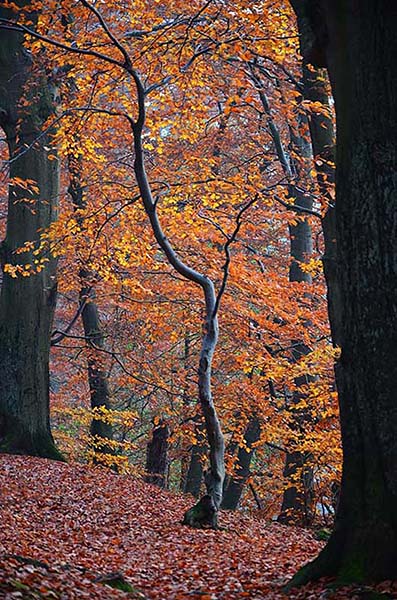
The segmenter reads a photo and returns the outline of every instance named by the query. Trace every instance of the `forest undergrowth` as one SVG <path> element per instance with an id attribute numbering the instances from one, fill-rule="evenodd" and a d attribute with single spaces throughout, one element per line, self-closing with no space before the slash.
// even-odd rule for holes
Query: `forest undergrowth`
<path id="1" fill-rule="evenodd" d="M 128 598 L 155 600 L 194 600 L 275 599 L 397 598 L 397 583 L 385 582 L 372 591 L 368 588 L 340 588 L 336 591 L 328 588 L 325 581 L 285 593 L 282 588 L 300 566 L 317 555 L 323 542 L 316 541 L 310 531 L 266 521 L 257 513 L 221 512 L 220 522 L 221 530 L 194 530 L 179 523 L 183 514 L 191 504 L 191 498 L 164 491 L 126 475 L 118 475 L 103 468 L 61 463 L 30 457 L 3 455 L 0 459 L 0 599 L 99 599 Z"/>

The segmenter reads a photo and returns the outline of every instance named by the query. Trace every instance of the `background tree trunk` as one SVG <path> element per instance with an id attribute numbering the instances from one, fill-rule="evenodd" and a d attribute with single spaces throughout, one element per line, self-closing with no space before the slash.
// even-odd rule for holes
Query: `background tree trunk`
<path id="1" fill-rule="evenodd" d="M 260 436 L 260 421 L 254 416 L 248 423 L 244 436 L 246 447 L 238 448 L 237 463 L 235 475 L 229 478 L 225 487 L 221 508 L 231 510 L 235 510 L 238 506 L 245 486 L 250 474 L 250 468 L 252 459 L 254 452 L 253 444 L 259 440 Z"/>
<path id="2" fill-rule="evenodd" d="M 189 493 L 198 498 L 200 495 L 201 485 L 203 480 L 204 470 L 204 459 L 207 452 L 207 446 L 205 436 L 205 427 L 201 415 L 197 414 L 194 418 L 195 435 L 196 441 L 192 446 L 190 452 L 190 458 L 186 476 L 185 484 L 183 489 L 184 493 Z"/>
<path id="3" fill-rule="evenodd" d="M 341 303 L 337 273 L 335 206 L 330 190 L 335 182 L 335 135 L 327 83 L 327 72 L 323 67 L 311 64 L 314 55 L 318 57 L 322 55 L 316 41 L 309 16 L 307 0 L 293 0 L 292 3 L 297 16 L 297 22 L 300 39 L 300 49 L 303 57 L 302 74 L 303 93 L 305 100 L 319 103 L 327 110 L 321 113 L 312 111 L 309 120 L 309 127 L 312 147 L 318 183 L 323 200 L 327 201 L 327 208 L 322 219 L 322 227 L 324 239 L 323 269 L 327 285 L 327 298 L 332 338 L 335 346 L 339 345 L 341 334 Z M 325 59 L 319 61 L 322 66 Z"/>
<path id="4" fill-rule="evenodd" d="M 96 455 L 96 462 L 101 462 L 100 454 L 114 454 L 114 450 L 108 442 L 113 439 L 113 427 L 106 417 L 101 419 L 101 410 L 109 411 L 111 407 L 107 373 L 102 365 L 103 359 L 100 352 L 104 347 L 104 339 L 99 317 L 98 309 L 92 287 L 88 282 L 88 273 L 82 268 L 80 274 L 81 283 L 80 298 L 80 303 L 84 305 L 81 314 L 88 352 L 88 378 L 90 393 L 91 409 L 98 411 L 96 417 L 94 413 L 91 423 L 90 432 L 93 437 L 94 449 Z"/>
<path id="5" fill-rule="evenodd" d="M 51 132 L 42 134 L 42 126 L 53 110 L 49 83 L 37 67 L 34 75 L 31 55 L 23 48 L 23 35 L 13 31 L 2 31 L 0 41 L 0 123 L 5 133 L 9 151 L 11 180 L 9 190 L 7 230 L 2 246 L 2 264 L 23 264 L 27 272 L 35 270 L 34 260 L 46 259 L 37 275 L 13 277 L 4 271 L 0 302 L 0 446 L 3 451 L 29 454 L 62 459 L 54 445 L 49 423 L 49 365 L 50 337 L 56 300 L 56 262 L 46 249 L 35 256 L 32 251 L 40 247 L 40 231 L 47 228 L 55 218 L 59 189 L 58 162 L 54 156 Z M 12 178 L 31 181 L 35 188 L 28 191 Z M 22 255 L 14 252 L 27 242 L 33 242 L 33 247 Z M 0 8 L 1 18 L 13 17 L 11 10 Z M 22 96 L 28 101 L 21 105 Z"/>
<path id="6" fill-rule="evenodd" d="M 314 512 L 313 505 L 313 479 L 310 467 L 306 466 L 308 457 L 293 447 L 297 444 L 291 436 L 283 474 L 286 481 L 286 487 L 283 497 L 279 518 L 279 522 L 307 525 L 313 520 Z M 279 162 L 288 181 L 288 192 L 294 206 L 298 207 L 297 212 L 301 209 L 311 211 L 313 207 L 313 201 L 310 193 L 302 193 L 297 184 L 304 183 L 305 174 L 301 175 L 302 165 L 291 157 L 284 146 L 280 132 L 273 118 L 270 106 L 259 76 L 252 69 L 252 78 L 259 90 L 259 95 L 267 117 L 269 130 Z M 291 264 L 289 274 L 290 282 L 306 283 L 310 284 L 312 280 L 311 275 L 302 270 L 301 266 L 313 252 L 312 231 L 310 224 L 306 218 L 300 220 L 294 225 L 289 225 Z M 304 438 L 304 425 L 307 420 L 307 415 L 293 408 L 302 398 L 301 394 L 298 388 L 307 382 L 307 377 L 300 377 L 294 382 L 297 389 L 293 394 L 288 409 L 291 415 L 291 430 L 295 432 L 299 431 L 300 439 Z M 310 143 L 289 124 L 290 136 L 290 144 L 296 151 L 304 163 L 311 159 L 312 151 Z M 299 341 L 291 341 L 296 349 L 292 354 L 292 361 L 297 361 L 303 355 L 309 352 L 309 348 Z"/>
<path id="7" fill-rule="evenodd" d="M 167 423 L 161 423 L 152 429 L 152 438 L 148 443 L 147 448 L 145 481 L 154 484 L 161 488 L 167 487 L 168 455 L 168 445 L 169 429 Z"/>
<path id="8" fill-rule="evenodd" d="M 89 390 L 90 388 L 90 405 L 94 413 L 91 423 L 90 430 L 93 440 L 94 462 L 110 465 L 107 459 L 103 460 L 103 454 L 115 454 L 115 450 L 108 442 L 113 440 L 113 427 L 108 418 L 100 419 L 101 411 L 111 411 L 111 405 L 107 373 L 102 365 L 103 361 L 104 338 L 99 316 L 99 312 L 95 297 L 95 293 L 92 273 L 84 266 L 79 269 L 80 289 L 80 309 L 88 355 L 87 363 Z M 70 181 L 68 190 L 72 199 L 75 210 L 84 210 L 86 206 L 83 188 L 81 182 L 82 172 L 80 159 L 70 155 L 69 162 Z M 84 220 L 79 217 L 78 220 L 81 228 L 84 228 Z"/>
<path id="9" fill-rule="evenodd" d="M 205 446 L 201 444 L 194 444 L 191 449 L 190 460 L 183 492 L 192 494 L 194 497 L 199 498 L 201 487 L 203 476 L 203 457 L 205 454 Z"/>
<path id="10" fill-rule="evenodd" d="M 337 323 L 333 322 L 334 314 L 330 311 L 331 326 L 340 326 L 341 356 L 336 369 L 343 447 L 343 478 L 334 531 L 321 555 L 296 575 L 292 583 L 300 583 L 326 575 L 337 576 L 339 580 L 365 582 L 395 579 L 397 559 L 397 413 L 396 407 L 397 365 L 394 352 L 397 345 L 397 259 L 396 242 L 397 220 L 397 156 L 396 145 L 397 123 L 397 72 L 395 66 L 397 51 L 397 4 L 377 1 L 348 2 L 325 0 L 307 6 L 316 44 L 321 47 L 326 58 L 335 100 L 337 117 L 336 228 L 337 277 L 340 302 Z"/>
<path id="11" fill-rule="evenodd" d="M 288 442 L 283 475 L 287 483 L 283 496 L 281 509 L 278 521 L 285 524 L 292 524 L 306 526 L 313 522 L 314 514 L 313 471 L 309 463 L 309 455 L 295 448 L 297 442 L 293 438 Z M 301 264 L 307 261 L 313 252 L 312 231 L 309 221 L 305 219 L 300 221 L 295 225 L 290 226 L 291 262 L 289 277 L 290 282 L 294 282 L 312 284 L 312 278 L 310 274 L 302 270 Z M 291 429 L 299 441 L 304 441 L 305 433 L 305 426 L 308 422 L 307 410 L 298 410 L 294 407 L 303 400 L 303 395 L 299 388 L 308 383 L 310 378 L 307 374 L 294 379 L 295 388 L 288 409 L 291 415 Z M 294 203 L 299 206 L 311 210 L 314 205 L 310 195 L 299 192 L 295 186 L 290 185 L 290 193 Z M 298 340 L 292 340 L 292 359 L 295 363 L 303 356 L 310 352 L 310 348 Z M 304 142 L 305 152 L 303 156 L 310 157 L 311 151 Z"/>

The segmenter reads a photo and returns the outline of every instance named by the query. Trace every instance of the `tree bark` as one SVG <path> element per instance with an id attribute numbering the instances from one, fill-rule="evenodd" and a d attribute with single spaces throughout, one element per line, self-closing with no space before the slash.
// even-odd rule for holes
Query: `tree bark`
<path id="1" fill-rule="evenodd" d="M 168 446 L 169 428 L 166 423 L 161 423 L 152 429 L 152 439 L 148 442 L 146 460 L 146 471 L 145 480 L 147 483 L 151 483 L 161 488 L 167 487 L 168 452 Z"/>
<path id="2" fill-rule="evenodd" d="M 317 4 L 315 13 L 308 12 L 316 39 L 322 40 L 335 100 L 337 120 L 336 191 L 336 207 L 335 212 L 337 271 L 340 299 L 339 317 L 341 356 L 336 368 L 343 448 L 343 478 L 334 531 L 321 555 L 296 575 L 291 585 L 326 576 L 335 576 L 342 581 L 372 582 L 397 578 L 397 411 L 396 407 L 397 363 L 394 356 L 397 343 L 397 261 L 396 241 L 397 221 L 397 156 L 396 145 L 397 123 L 397 72 L 395 66 L 397 51 L 397 4 L 372 0 L 353 1 L 325 0 Z M 335 325 L 330 311 L 331 326 Z"/>
<path id="3" fill-rule="evenodd" d="M 336 236 L 335 207 L 330 191 L 335 181 L 335 135 L 327 85 L 327 72 L 321 65 L 325 64 L 324 49 L 321 49 L 321 39 L 325 37 L 325 33 L 320 30 L 319 35 L 320 40 L 317 40 L 312 27 L 314 18 L 310 18 L 307 0 L 291 0 L 297 16 L 297 24 L 300 37 L 300 48 L 303 59 L 302 68 L 302 75 L 303 93 L 305 100 L 318 103 L 326 110 L 321 113 L 313 111 L 309 118 L 309 127 L 318 185 L 323 201 L 327 201 L 327 208 L 322 219 L 322 227 L 324 239 L 324 251 L 322 259 L 325 278 L 327 285 L 327 299 L 333 343 L 338 347 L 341 334 L 341 303 L 337 273 Z M 312 64 L 313 57 L 321 57 L 320 66 Z"/>
<path id="4" fill-rule="evenodd" d="M 106 372 L 102 365 L 103 356 L 100 351 L 104 349 L 104 338 L 99 317 L 98 309 L 92 287 L 89 283 L 89 275 L 86 270 L 80 269 L 81 288 L 80 293 L 80 305 L 84 304 L 81 314 L 86 342 L 89 355 L 87 360 L 88 368 L 88 379 L 90 391 L 90 398 L 91 408 L 94 412 L 90 428 L 90 432 L 93 438 L 95 457 L 95 462 L 101 463 L 101 454 L 114 454 L 114 450 L 108 442 L 113 439 L 113 427 L 106 417 L 101 419 L 101 410 L 109 411 L 111 407 L 108 381 Z"/>
<path id="5" fill-rule="evenodd" d="M 205 454 L 205 447 L 202 442 L 193 445 L 191 449 L 190 460 L 183 492 L 185 493 L 189 493 L 198 498 L 200 495 L 201 485 L 203 477 L 203 457 Z"/>
<path id="6" fill-rule="evenodd" d="M 101 411 L 111 411 L 111 405 L 107 373 L 102 366 L 103 358 L 104 338 L 100 320 L 98 307 L 95 301 L 95 292 L 92 282 L 92 275 L 87 268 L 81 266 L 79 270 L 80 288 L 80 302 L 81 316 L 88 354 L 87 365 L 91 408 L 94 412 L 90 428 L 90 433 L 93 438 L 94 462 L 98 463 L 105 462 L 108 466 L 110 461 L 102 459 L 104 454 L 115 454 L 114 448 L 109 443 L 113 438 L 113 426 L 106 417 L 101 419 Z M 86 206 L 83 188 L 81 184 L 81 165 L 79 160 L 71 155 L 69 162 L 70 181 L 68 190 L 71 196 L 75 210 L 84 210 Z M 80 227 L 84 227 L 83 219 L 80 219 Z"/>
<path id="7" fill-rule="evenodd" d="M 6 238 L 1 245 L 2 264 L 23 265 L 27 273 L 35 270 L 35 260 L 45 259 L 42 270 L 34 275 L 13 277 L 4 271 L 0 302 L 0 446 L 2 451 L 28 454 L 62 459 L 55 447 L 50 429 L 49 412 L 49 365 L 50 337 L 57 293 L 56 276 L 56 262 L 47 251 L 34 254 L 40 245 L 40 232 L 48 227 L 56 217 L 56 210 L 59 191 L 59 174 L 58 161 L 49 159 L 50 154 L 54 157 L 51 132 L 43 133 L 42 126 L 52 111 L 51 91 L 45 76 L 38 69 L 33 73 L 32 57 L 23 46 L 23 35 L 14 31 L 2 31 L 0 41 L 0 124 L 5 133 L 9 151 L 10 167 L 10 179 Z M 28 192 L 12 178 L 32 181 L 37 188 Z M 11 9 L 0 8 L 0 18 L 12 18 L 14 14 Z M 26 242 L 32 242 L 32 248 L 22 254 L 14 254 Z"/>
<path id="8" fill-rule="evenodd" d="M 314 516 L 313 469 L 308 464 L 310 455 L 293 447 L 297 443 L 292 440 L 288 445 L 283 473 L 287 486 L 283 494 L 282 504 L 278 521 L 282 523 L 306 526 L 312 523 Z M 288 281 L 311 284 L 312 276 L 300 267 L 313 252 L 312 231 L 309 221 L 305 219 L 290 227 L 290 245 L 291 263 Z M 303 400 L 303 395 L 299 388 L 308 383 L 310 376 L 302 376 L 294 379 L 294 388 L 289 408 L 291 415 L 291 430 L 298 433 L 299 441 L 304 441 L 305 433 L 305 427 L 308 423 L 307 411 L 298 410 L 294 407 Z M 290 194 L 295 205 L 311 210 L 313 206 L 313 201 L 310 195 L 301 193 L 295 185 L 290 185 Z M 297 362 L 303 356 L 310 352 L 310 348 L 298 340 L 293 340 L 292 361 Z M 304 156 L 308 157 L 312 152 L 304 142 Z M 308 327 L 309 323 L 304 324 Z"/>
<path id="9" fill-rule="evenodd" d="M 206 434 L 205 425 L 202 418 L 202 415 L 198 414 L 194 418 L 195 442 L 191 447 L 189 464 L 187 469 L 186 478 L 183 489 L 184 493 L 189 493 L 197 498 L 199 497 L 204 474 L 204 460 L 208 450 L 206 439 Z"/>
<path id="10" fill-rule="evenodd" d="M 283 523 L 306 525 L 310 524 L 314 516 L 313 502 L 314 498 L 313 489 L 313 478 L 310 467 L 306 466 L 308 456 L 293 447 L 287 451 L 283 474 L 287 484 L 283 497 L 280 514 L 278 520 Z M 301 178 L 301 166 L 297 161 L 290 157 L 284 146 L 279 130 L 273 119 L 268 101 L 260 80 L 251 68 L 252 77 L 259 90 L 259 95 L 265 112 L 267 116 L 269 131 L 273 141 L 277 157 L 285 175 L 289 182 L 288 189 L 293 205 L 304 211 L 312 212 L 313 200 L 309 193 L 302 193 L 297 184 Z M 301 266 L 313 252 L 312 231 L 310 224 L 306 218 L 289 227 L 291 264 L 289 272 L 289 281 L 310 284 L 312 280 L 311 275 L 303 270 Z M 294 128 L 290 124 L 290 142 L 303 161 L 310 159 L 312 151 L 310 144 L 302 135 L 294 132 Z M 295 431 L 299 429 L 301 439 L 304 439 L 304 424 L 307 418 L 302 411 L 295 411 L 295 415 L 291 422 L 291 429 Z M 294 407 L 302 398 L 298 388 L 307 382 L 307 377 L 295 379 L 295 385 L 297 389 L 292 396 L 291 404 L 287 409 L 294 415 Z M 297 361 L 303 355 L 309 353 L 309 348 L 298 341 L 292 341 L 296 349 L 292 354 L 293 361 Z M 292 441 L 290 445 L 297 443 Z"/>
<path id="11" fill-rule="evenodd" d="M 144 156 L 142 145 L 142 133 L 145 122 L 145 91 L 141 80 L 138 74 L 130 65 L 130 58 L 126 56 L 126 68 L 134 80 L 136 85 L 138 104 L 138 117 L 135 122 L 129 117 L 133 134 L 135 155 L 134 166 L 135 175 L 145 210 L 148 217 L 156 240 L 172 267 L 183 277 L 199 286 L 203 292 L 205 307 L 204 331 L 202 336 L 198 371 L 198 394 L 201 409 L 204 419 L 209 449 L 209 467 L 205 477 L 207 493 L 198 504 L 185 514 L 184 522 L 193 526 L 211 526 L 217 529 L 217 515 L 222 499 L 225 472 L 224 459 L 224 438 L 212 394 L 211 381 L 213 355 L 217 344 L 219 331 L 218 320 L 218 310 L 222 292 L 215 293 L 215 288 L 212 280 L 189 266 L 181 260 L 163 231 L 157 213 L 157 206 L 154 200 L 145 169 Z"/>
<path id="12" fill-rule="evenodd" d="M 231 510 L 236 510 L 240 501 L 244 487 L 250 475 L 250 468 L 254 450 L 253 445 L 260 439 L 260 421 L 254 416 L 248 423 L 244 436 L 246 447 L 240 447 L 238 450 L 236 471 L 234 476 L 230 477 L 225 488 L 222 501 L 221 508 Z"/>

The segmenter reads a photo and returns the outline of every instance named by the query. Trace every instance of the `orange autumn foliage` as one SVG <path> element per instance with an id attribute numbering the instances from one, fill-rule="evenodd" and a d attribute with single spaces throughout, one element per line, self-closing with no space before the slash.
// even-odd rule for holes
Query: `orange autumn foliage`
<path id="1" fill-rule="evenodd" d="M 181 280 L 170 268 L 155 243 L 141 204 L 133 172 L 134 153 L 126 116 L 136 117 L 137 109 L 133 83 L 117 62 L 124 59 L 118 44 L 125 48 L 146 86 L 147 115 L 144 139 L 147 168 L 162 225 L 179 254 L 220 286 L 225 268 L 225 243 L 234 230 L 238 212 L 251 198 L 258 198 L 245 215 L 237 240 L 232 246 L 228 282 L 220 310 L 220 338 L 213 369 L 214 395 L 228 443 L 243 448 L 245 427 L 254 414 L 261 426 L 252 478 L 261 495 L 275 505 L 284 488 L 282 450 L 297 448 L 311 458 L 318 501 L 329 503 L 329 484 L 340 476 L 341 455 L 333 374 L 334 349 L 330 343 L 322 268 L 320 227 L 317 217 L 289 211 L 289 183 L 278 158 L 269 127 L 276 126 L 284 147 L 291 148 L 291 135 L 309 136 L 307 120 L 312 112 L 329 109 L 303 102 L 299 88 L 300 66 L 295 25 L 288 2 L 236 0 L 232 11 L 224 2 L 139 1 L 131 8 L 116 0 L 100 4 L 100 14 L 109 29 L 110 36 L 85 2 L 48 1 L 39 18 L 38 32 L 77 51 L 72 51 L 31 38 L 26 42 L 51 75 L 56 93 L 57 111 L 51 122 L 57 129 L 54 141 L 63 167 L 59 219 L 44 233 L 36 264 L 13 268 L 15 277 L 40 270 L 48 252 L 60 257 L 59 298 L 56 329 L 64 331 L 76 311 L 79 292 L 78 271 L 84 267 L 90 275 L 102 321 L 107 348 L 98 359 L 108 376 L 114 412 L 107 416 L 115 427 L 118 467 L 142 473 L 144 448 L 153 417 L 166 418 L 171 429 L 171 480 L 177 481 L 180 465 L 196 438 L 195 423 L 198 344 L 204 304 L 194 285 Z M 90 351 L 85 345 L 79 324 L 54 349 L 52 360 L 52 395 L 54 432 L 61 449 L 71 456 L 89 459 L 92 445 L 88 432 L 90 418 L 86 364 Z M 306 218 L 310 223 L 318 247 L 302 268 L 313 274 L 313 285 L 289 282 L 290 253 L 288 227 Z M 314 198 L 317 214 L 326 211 L 326 201 L 317 188 L 315 161 L 294 154 L 305 173 L 303 183 Z M 68 192 L 71 165 L 77 161 L 85 208 L 75 209 Z M 297 377 L 311 375 L 301 390 L 303 398 L 299 405 L 290 406 Z M 291 424 L 299 410 L 306 415 L 304 437 L 297 431 L 291 433 Z M 291 352 L 295 340 L 301 340 L 311 351 L 294 362 Z M 228 455 L 228 470 L 234 472 L 236 453 Z M 26 187 L 27 199 L 32 181 L 13 182 Z M 21 13 L 21 19 L 29 27 L 29 13 Z M 264 111 L 263 94 L 270 106 Z M 101 60 L 104 54 L 114 63 Z"/>

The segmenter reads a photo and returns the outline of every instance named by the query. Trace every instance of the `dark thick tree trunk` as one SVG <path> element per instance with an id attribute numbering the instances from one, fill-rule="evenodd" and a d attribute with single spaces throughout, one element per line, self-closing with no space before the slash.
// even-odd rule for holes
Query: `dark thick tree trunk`
<path id="1" fill-rule="evenodd" d="M 343 447 L 343 470 L 342 485 L 334 532 L 320 556 L 298 573 L 292 583 L 300 583 L 327 575 L 346 581 L 370 582 L 397 578 L 397 411 L 396 407 L 397 367 L 395 352 L 397 345 L 397 255 L 396 242 L 397 220 L 397 71 L 394 63 L 397 52 L 397 5 L 393 2 L 324 0 L 310 16 L 318 45 L 322 40 L 335 99 L 337 119 L 336 223 L 337 271 L 340 299 L 340 334 L 341 356 L 336 369 Z"/>
<path id="2" fill-rule="evenodd" d="M 168 455 L 168 448 L 169 428 L 166 423 L 161 423 L 152 429 L 152 439 L 148 442 L 146 460 L 146 470 L 145 481 L 156 485 L 161 488 L 167 487 Z"/>
<path id="3" fill-rule="evenodd" d="M 259 440 L 260 436 L 260 425 L 259 420 L 253 417 L 248 424 L 244 436 L 246 447 L 242 447 L 238 450 L 236 471 L 234 476 L 227 480 L 227 484 L 224 490 L 223 498 L 221 508 L 231 510 L 236 510 L 240 501 L 243 490 L 250 475 L 250 467 L 254 451 L 253 444 Z"/>
<path id="4" fill-rule="evenodd" d="M 27 272 L 34 271 L 42 257 L 45 261 L 39 273 L 26 277 L 20 275 L 14 277 L 4 271 L 0 302 L 0 447 L 4 451 L 62 459 L 54 445 L 49 422 L 49 365 L 50 337 L 56 298 L 56 262 L 47 251 L 33 254 L 40 244 L 40 231 L 47 228 L 55 218 L 59 187 L 58 160 L 49 160 L 49 155 L 54 156 L 51 133 L 42 134 L 42 127 L 52 110 L 50 90 L 44 75 L 37 70 L 34 74 L 31 56 L 23 47 L 23 35 L 13 31 L 1 31 L 0 44 L 0 123 L 5 133 L 10 156 L 10 179 L 7 228 L 6 237 L 1 246 L 2 264 L 22 264 Z M 30 250 L 19 255 L 14 252 L 27 242 L 33 242 Z M 36 187 L 27 192 L 19 182 L 29 180 Z M 13 17 L 12 11 L 0 7 L 0 18 Z M 23 96 L 28 100 L 22 105 L 21 101 Z"/>

